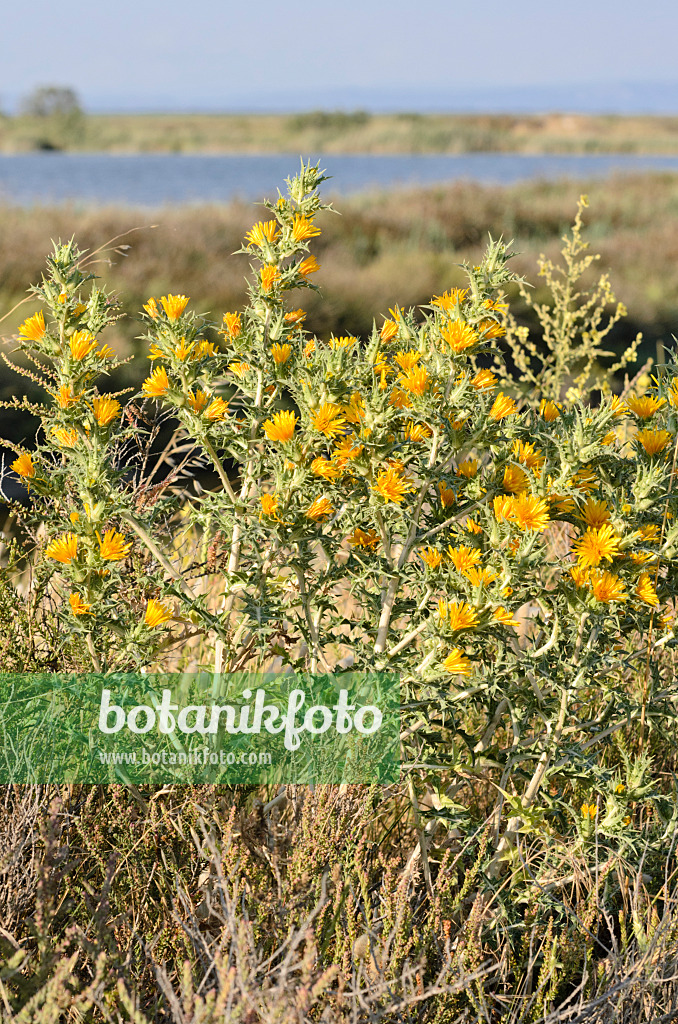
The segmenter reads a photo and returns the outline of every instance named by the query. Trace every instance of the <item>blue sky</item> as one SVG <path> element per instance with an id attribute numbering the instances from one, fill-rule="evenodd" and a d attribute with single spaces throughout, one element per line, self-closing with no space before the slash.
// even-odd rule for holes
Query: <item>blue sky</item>
<path id="1" fill-rule="evenodd" d="M 659 0 L 609 2 L 512 0 L 474 5 L 456 0 L 343 0 L 332 4 L 307 0 L 163 0 L 122 0 L 89 6 L 74 0 L 33 0 L 27 5 L 14 4 L 4 13 L 0 52 L 0 102 L 7 109 L 38 84 L 53 83 L 73 85 L 89 108 L 311 109 L 319 107 L 429 109 L 493 107 L 572 107 L 678 108 L 678 73 L 674 51 L 678 34 L 678 5 Z"/>

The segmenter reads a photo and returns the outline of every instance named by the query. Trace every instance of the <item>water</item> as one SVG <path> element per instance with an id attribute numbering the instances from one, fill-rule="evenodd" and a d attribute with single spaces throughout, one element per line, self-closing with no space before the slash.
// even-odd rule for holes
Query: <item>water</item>
<path id="1" fill-rule="evenodd" d="M 154 208 L 167 204 L 223 203 L 238 198 L 249 201 L 265 197 L 276 198 L 276 188 L 300 166 L 298 156 L 283 154 L 257 156 L 161 154 L 120 155 L 92 153 L 32 153 L 17 155 L 0 155 L 0 202 L 25 205 L 69 202 L 88 205 L 117 204 Z M 652 170 L 678 172 L 678 156 L 587 155 L 579 156 L 478 153 L 458 155 L 326 155 L 319 159 L 333 179 L 325 185 L 326 193 L 349 194 L 373 189 L 445 183 L 461 180 L 503 185 L 538 179 L 578 179 Z"/>

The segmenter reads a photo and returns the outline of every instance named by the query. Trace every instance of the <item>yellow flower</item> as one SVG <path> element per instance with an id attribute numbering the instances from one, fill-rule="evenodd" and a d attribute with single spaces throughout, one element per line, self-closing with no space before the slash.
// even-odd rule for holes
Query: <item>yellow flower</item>
<path id="1" fill-rule="evenodd" d="M 364 532 L 361 528 L 356 528 L 348 538 L 349 543 L 354 547 L 359 547 L 374 551 L 379 545 L 379 538 L 374 528 Z"/>
<path id="2" fill-rule="evenodd" d="M 316 521 L 333 513 L 334 509 L 328 498 L 324 496 L 314 499 L 314 501 L 304 513 L 306 517 Z"/>
<path id="3" fill-rule="evenodd" d="M 521 464 L 526 466 L 528 469 L 540 472 L 544 464 L 545 459 L 541 450 L 535 450 L 534 444 L 520 441 L 516 439 L 513 445 L 513 453 Z"/>
<path id="4" fill-rule="evenodd" d="M 193 350 L 195 342 L 187 343 L 186 338 L 182 337 L 180 344 L 176 347 L 175 352 L 176 357 L 181 361 L 185 361 L 189 356 Z"/>
<path id="5" fill-rule="evenodd" d="M 71 385 L 62 385 L 59 389 L 55 396 L 58 404 L 62 409 L 66 409 L 77 402 L 80 396 L 74 393 Z"/>
<path id="6" fill-rule="evenodd" d="M 261 494 L 260 499 L 261 509 L 260 520 L 262 515 L 271 518 L 279 519 L 277 513 L 279 505 L 278 499 L 275 495 L 267 494 Z"/>
<path id="7" fill-rule="evenodd" d="M 93 400 L 92 407 L 95 418 L 99 426 L 103 427 L 107 426 L 115 420 L 119 415 L 121 406 L 118 401 L 107 396 L 101 396 Z"/>
<path id="8" fill-rule="evenodd" d="M 231 339 L 237 338 L 241 332 L 241 315 L 236 312 L 228 312 L 223 315 L 222 324 L 222 329 L 219 333 Z"/>
<path id="9" fill-rule="evenodd" d="M 678 407 L 678 377 L 673 377 L 667 391 L 669 403 L 672 407 Z"/>
<path id="10" fill-rule="evenodd" d="M 489 418 L 498 421 L 517 412 L 517 407 L 515 401 L 510 397 L 505 395 L 500 390 L 495 399 L 493 405 L 489 413 Z"/>
<path id="11" fill-rule="evenodd" d="M 315 475 L 329 480 L 333 480 L 338 478 L 340 474 L 340 469 L 335 463 L 322 456 L 314 458 L 311 464 L 311 470 Z"/>
<path id="12" fill-rule="evenodd" d="M 194 395 L 191 391 L 186 397 L 188 404 L 195 414 L 197 415 L 201 414 L 210 401 L 211 396 L 200 388 L 197 391 Z"/>
<path id="13" fill-rule="evenodd" d="M 292 352 L 291 346 L 288 344 L 280 344 L 276 343 L 272 347 L 271 351 L 274 361 L 277 365 L 282 365 L 288 361 Z"/>
<path id="14" fill-rule="evenodd" d="M 396 321 L 388 319 L 386 319 L 380 331 L 380 336 L 382 343 L 387 344 L 398 332 L 398 325 Z"/>
<path id="15" fill-rule="evenodd" d="M 626 600 L 627 595 L 624 589 L 623 581 L 616 575 L 607 571 L 591 573 L 590 582 L 595 598 L 602 602 L 606 602 Z"/>
<path id="16" fill-rule="evenodd" d="M 305 278 L 321 269 L 315 257 L 311 255 L 303 260 L 299 265 L 298 270 L 299 274 Z"/>
<path id="17" fill-rule="evenodd" d="M 432 437 L 432 432 L 426 424 L 416 424 L 412 421 L 408 421 L 405 430 L 405 438 L 412 442 L 420 442 Z"/>
<path id="18" fill-rule="evenodd" d="M 156 398 L 160 397 L 166 393 L 169 388 L 169 381 L 165 367 L 157 367 L 148 378 L 145 379 L 142 385 L 142 389 L 147 396 Z"/>
<path id="19" fill-rule="evenodd" d="M 65 564 L 70 564 L 77 556 L 77 536 L 72 533 L 68 533 L 60 537 L 53 539 L 47 546 L 45 550 L 45 556 Z"/>
<path id="20" fill-rule="evenodd" d="M 496 386 L 497 380 L 496 376 L 488 369 L 482 369 L 477 372 L 471 382 L 474 389 L 478 391 L 491 390 Z"/>
<path id="21" fill-rule="evenodd" d="M 590 527 L 596 529 L 608 522 L 610 518 L 610 512 L 605 501 L 598 501 L 592 498 L 588 497 L 583 505 L 577 518 L 582 520 Z"/>
<path id="22" fill-rule="evenodd" d="M 444 660 L 443 665 L 446 671 L 454 675 L 469 675 L 471 668 L 471 663 L 460 648 L 454 647 Z"/>
<path id="23" fill-rule="evenodd" d="M 228 369 L 232 371 L 237 377 L 242 378 L 249 372 L 250 368 L 249 364 L 245 362 L 233 362 L 228 365 Z"/>
<path id="24" fill-rule="evenodd" d="M 96 341 L 93 335 L 87 330 L 83 330 L 74 332 L 69 341 L 71 355 L 74 360 L 83 360 L 96 346 Z"/>
<path id="25" fill-rule="evenodd" d="M 113 349 L 107 344 L 103 344 L 100 350 L 98 350 L 97 355 L 102 358 L 107 359 L 113 358 L 115 354 Z"/>
<path id="26" fill-rule="evenodd" d="M 19 334 L 23 339 L 38 342 L 44 337 L 46 330 L 43 312 L 39 311 L 32 316 L 26 319 L 19 327 Z"/>
<path id="27" fill-rule="evenodd" d="M 656 411 L 665 404 L 665 400 L 651 396 L 634 396 L 632 395 L 627 397 L 626 402 L 628 409 L 638 417 L 644 419 L 652 417 Z"/>
<path id="28" fill-rule="evenodd" d="M 346 420 L 339 405 L 332 403 L 323 403 L 316 411 L 311 413 L 310 418 L 315 429 L 326 436 L 332 438 L 341 433 L 346 424 Z"/>
<path id="29" fill-rule="evenodd" d="M 571 485 L 584 493 L 597 489 L 599 485 L 598 479 L 593 471 L 587 467 L 583 467 L 576 472 L 571 481 Z"/>
<path id="30" fill-rule="evenodd" d="M 11 469 L 21 477 L 27 479 L 31 479 L 35 477 L 36 473 L 36 469 L 32 460 L 32 456 L 28 453 L 22 453 L 11 463 Z"/>
<path id="31" fill-rule="evenodd" d="M 132 541 L 128 542 L 122 534 L 111 528 L 105 532 L 103 540 L 98 532 L 96 534 L 99 541 L 99 554 L 102 559 L 114 561 L 121 560 L 127 556 L 132 547 Z"/>
<path id="32" fill-rule="evenodd" d="M 308 358 L 315 352 L 316 346 L 316 342 L 314 338 L 310 338 L 307 342 L 304 348 L 304 357 Z"/>
<path id="33" fill-rule="evenodd" d="M 90 613 L 91 604 L 83 602 L 81 596 L 77 593 L 74 592 L 69 595 L 69 602 L 73 615 L 78 616 Z"/>
<path id="34" fill-rule="evenodd" d="M 150 318 L 157 319 L 159 312 L 155 298 L 151 297 L 146 304 L 143 305 L 143 309 L 144 309 Z"/>
<path id="35" fill-rule="evenodd" d="M 659 600 L 654 586 L 650 578 L 648 573 L 644 572 L 640 576 L 634 593 L 640 600 L 654 607 L 659 607 Z"/>
<path id="36" fill-rule="evenodd" d="M 460 463 L 456 471 L 456 475 L 465 477 L 469 479 L 473 478 L 477 474 L 479 466 L 479 462 L 476 458 L 468 457 Z"/>
<path id="37" fill-rule="evenodd" d="M 277 222 L 272 219 L 266 222 L 258 221 L 246 235 L 246 239 L 249 244 L 261 247 L 268 243 L 273 243 L 279 236 L 279 228 Z"/>
<path id="38" fill-rule="evenodd" d="M 441 335 L 455 353 L 460 353 L 476 344 L 479 339 L 477 332 L 472 329 L 469 325 L 460 320 L 456 320 L 450 322 L 443 327 L 441 331 Z"/>
<path id="39" fill-rule="evenodd" d="M 228 410 L 228 404 L 220 397 L 218 397 L 210 403 L 205 412 L 206 419 L 213 422 L 219 421 L 224 419 Z"/>
<path id="40" fill-rule="evenodd" d="M 440 495 L 440 500 L 443 508 L 451 507 L 455 502 L 455 493 L 453 489 L 447 487 L 445 483 L 441 481 L 438 483 L 438 487 Z"/>
<path id="41" fill-rule="evenodd" d="M 588 804 L 584 803 L 581 808 L 582 817 L 586 819 L 587 818 L 590 820 L 596 818 L 597 814 L 597 808 L 595 804 Z"/>
<path id="42" fill-rule="evenodd" d="M 660 528 L 655 524 L 646 524 L 639 528 L 643 540 L 647 543 L 654 543 L 659 541 L 660 537 Z"/>
<path id="43" fill-rule="evenodd" d="M 267 265 L 261 268 L 261 287 L 264 292 L 269 292 L 275 283 L 279 281 L 281 277 L 279 270 L 275 265 Z"/>
<path id="44" fill-rule="evenodd" d="M 496 574 L 491 573 L 488 569 L 474 566 L 468 569 L 465 574 L 472 584 L 476 587 L 482 585 L 488 585 L 496 580 Z"/>
<path id="45" fill-rule="evenodd" d="M 542 399 L 540 403 L 540 415 L 548 422 L 552 422 L 560 416 L 560 408 L 555 402 Z"/>
<path id="46" fill-rule="evenodd" d="M 458 631 L 476 628 L 478 621 L 478 617 L 476 611 L 464 601 L 459 602 L 453 601 L 448 604 L 448 615 L 450 627 L 453 631 Z"/>
<path id="47" fill-rule="evenodd" d="M 295 214 L 292 227 L 292 236 L 295 241 L 300 242 L 321 234 L 320 229 L 313 224 L 311 219 L 299 214 Z"/>
<path id="48" fill-rule="evenodd" d="M 504 336 L 506 333 L 506 328 L 494 320 L 486 319 L 481 321 L 479 328 L 482 332 L 485 340 L 490 340 L 495 338 Z"/>
<path id="49" fill-rule="evenodd" d="M 493 509 L 495 517 L 498 522 L 505 520 L 510 521 L 512 517 L 514 500 L 510 495 L 497 495 L 493 500 Z"/>
<path id="50" fill-rule="evenodd" d="M 307 313 L 303 309 L 299 308 L 300 309 L 292 310 L 285 314 L 284 318 L 285 322 L 295 325 L 296 324 L 301 324 L 306 319 Z"/>
<path id="51" fill-rule="evenodd" d="M 348 437 L 340 441 L 333 450 L 332 455 L 332 459 L 340 468 L 344 468 L 347 462 L 358 458 L 363 451 L 363 445 L 355 444 L 352 438 Z"/>
<path id="52" fill-rule="evenodd" d="M 588 528 L 584 534 L 573 546 L 573 550 L 580 565 L 584 567 L 596 567 L 604 559 L 610 562 L 621 553 L 620 543 L 612 527 L 607 523 L 598 528 Z"/>
<path id="53" fill-rule="evenodd" d="M 419 553 L 426 566 L 432 571 L 438 568 L 442 562 L 443 558 L 442 554 L 435 549 L 429 546 L 429 547 Z"/>
<path id="54" fill-rule="evenodd" d="M 468 517 L 464 525 L 466 529 L 470 532 L 474 534 L 481 534 L 483 531 L 481 526 L 475 522 L 474 518 Z"/>
<path id="55" fill-rule="evenodd" d="M 273 415 L 272 420 L 266 420 L 263 424 L 264 432 L 268 440 L 286 443 L 292 439 L 298 417 L 291 411 L 281 411 Z"/>
<path id="56" fill-rule="evenodd" d="M 405 391 L 395 388 L 394 389 L 389 400 L 389 404 L 398 409 L 410 408 L 412 403 L 409 394 Z M 383 382 L 385 388 L 385 378 L 381 377 Z M 383 389 L 380 384 L 380 389 L 383 390 Z"/>
<path id="57" fill-rule="evenodd" d="M 163 358 L 165 354 L 161 348 L 153 342 L 149 348 L 148 358 L 152 360 L 159 358 Z"/>
<path id="58" fill-rule="evenodd" d="M 548 527 L 550 520 L 548 504 L 543 499 L 527 494 L 521 494 L 513 499 L 512 504 L 511 517 L 521 530 L 533 530 L 541 532 Z"/>
<path id="59" fill-rule="evenodd" d="M 66 447 L 76 447 L 78 440 L 78 434 L 75 429 L 53 428 L 52 433 L 59 443 Z"/>
<path id="60" fill-rule="evenodd" d="M 493 612 L 493 616 L 496 621 L 503 625 L 517 627 L 519 626 L 519 622 L 513 618 L 512 613 L 502 606 L 498 606 Z"/>
<path id="61" fill-rule="evenodd" d="M 167 316 L 170 321 L 175 321 L 179 319 L 189 302 L 189 298 L 184 295 L 171 295 L 162 296 L 160 301 Z"/>
<path id="62" fill-rule="evenodd" d="M 402 466 L 396 465 L 391 465 L 386 469 L 381 471 L 378 475 L 375 483 L 372 488 L 378 492 L 385 502 L 401 503 L 407 493 L 414 490 L 413 486 L 408 480 L 403 477 L 403 470 Z"/>
<path id="63" fill-rule="evenodd" d="M 552 505 L 554 510 L 563 514 L 569 514 L 575 511 L 576 507 L 576 503 L 574 499 L 570 497 L 557 494 L 550 494 L 547 499 Z"/>
<path id="64" fill-rule="evenodd" d="M 645 451 L 649 456 L 653 456 L 659 453 L 668 445 L 672 438 L 671 432 L 664 430 L 655 430 L 645 429 L 638 432 L 635 439 L 641 444 Z"/>
<path id="65" fill-rule="evenodd" d="M 457 305 L 462 303 L 467 295 L 468 289 L 462 289 L 454 287 L 440 295 L 433 298 L 431 304 L 443 310 L 448 311 L 454 309 Z"/>
<path id="66" fill-rule="evenodd" d="M 149 627 L 154 628 L 165 623 L 171 619 L 172 615 L 171 611 L 167 609 L 165 605 L 154 599 L 149 599 L 144 616 L 144 623 Z"/>
<path id="67" fill-rule="evenodd" d="M 413 394 L 420 396 L 424 394 L 429 386 L 429 376 L 427 371 L 424 367 L 414 366 L 408 373 L 399 377 L 398 382 L 403 389 Z"/>
<path id="68" fill-rule="evenodd" d="M 529 481 L 526 473 L 521 469 L 513 464 L 508 464 L 505 468 L 503 478 L 503 486 L 504 490 L 515 494 L 521 493 L 528 489 Z"/>
<path id="69" fill-rule="evenodd" d="M 477 548 L 471 547 L 465 545 L 457 547 L 449 546 L 447 550 L 448 555 L 454 566 L 459 572 L 464 573 L 479 563 L 481 559 L 481 553 Z"/>
<path id="70" fill-rule="evenodd" d="M 417 364 L 421 357 L 421 353 L 414 350 L 408 350 L 404 351 L 398 351 L 395 357 L 395 361 L 404 373 L 409 373 Z"/>
<path id="71" fill-rule="evenodd" d="M 359 424 L 363 418 L 365 413 L 364 404 L 364 400 L 359 391 L 352 394 L 348 404 L 343 405 L 340 407 L 348 422 L 354 424 Z"/>

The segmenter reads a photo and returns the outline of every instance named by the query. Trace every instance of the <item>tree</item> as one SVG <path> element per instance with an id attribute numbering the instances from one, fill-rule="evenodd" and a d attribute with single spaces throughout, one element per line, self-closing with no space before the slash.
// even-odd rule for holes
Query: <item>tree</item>
<path id="1" fill-rule="evenodd" d="M 21 101 L 20 111 L 23 115 L 41 118 L 79 119 L 83 113 L 77 94 L 72 88 L 60 86 L 39 86 Z"/>

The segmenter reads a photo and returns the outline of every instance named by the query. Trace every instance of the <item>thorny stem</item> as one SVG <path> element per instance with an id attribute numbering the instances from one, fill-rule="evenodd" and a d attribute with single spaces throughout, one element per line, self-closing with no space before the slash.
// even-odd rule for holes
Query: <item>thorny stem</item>
<path id="1" fill-rule="evenodd" d="M 209 440 L 203 436 L 202 443 L 210 458 L 219 476 L 224 489 L 235 505 L 237 500 L 227 475 L 221 462 L 214 448 Z"/>
<path id="2" fill-rule="evenodd" d="M 147 548 L 172 579 L 177 583 L 184 594 L 190 601 L 195 601 L 196 596 L 187 584 L 182 576 L 162 553 L 154 541 L 141 524 L 139 524 L 133 516 L 126 514 L 122 518 L 134 531 Z"/>

